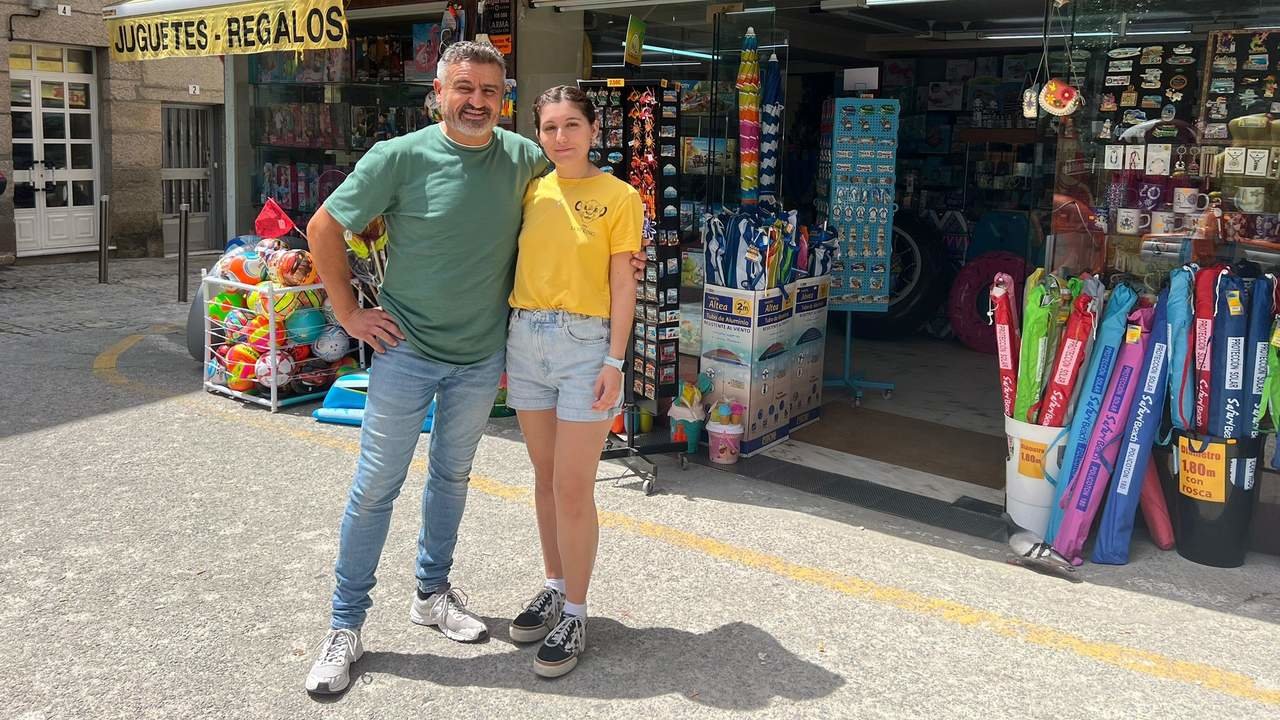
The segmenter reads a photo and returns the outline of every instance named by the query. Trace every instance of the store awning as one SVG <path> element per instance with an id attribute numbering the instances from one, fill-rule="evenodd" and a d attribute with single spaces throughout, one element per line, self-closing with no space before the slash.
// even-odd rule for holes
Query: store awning
<path id="1" fill-rule="evenodd" d="M 296 51 L 347 47 L 347 19 L 343 0 L 132 0 L 103 8 L 103 15 L 108 27 L 112 59 L 128 61 L 176 57 L 196 57 L 292 50 Z"/>

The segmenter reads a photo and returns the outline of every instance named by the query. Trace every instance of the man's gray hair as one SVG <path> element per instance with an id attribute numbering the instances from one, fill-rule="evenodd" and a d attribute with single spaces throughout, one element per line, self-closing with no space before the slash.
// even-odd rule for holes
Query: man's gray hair
<path id="1" fill-rule="evenodd" d="M 460 41 L 449 45 L 438 61 L 437 74 L 443 83 L 446 79 L 449 68 L 463 62 L 496 65 L 502 70 L 505 78 L 506 70 L 505 61 L 501 53 L 491 44 L 468 41 Z"/>

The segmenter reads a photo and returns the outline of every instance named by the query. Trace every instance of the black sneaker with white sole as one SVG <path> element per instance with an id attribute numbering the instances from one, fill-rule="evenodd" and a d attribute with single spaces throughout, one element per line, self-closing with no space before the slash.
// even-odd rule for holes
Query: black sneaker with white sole
<path id="1" fill-rule="evenodd" d="M 534 666 L 535 673 L 543 677 L 553 678 L 565 675 L 575 667 L 586 643 L 586 623 L 584 618 L 572 615 L 564 615 L 559 623 L 547 637 L 539 649 Z"/>
<path id="2" fill-rule="evenodd" d="M 509 633 L 513 642 L 528 643 L 540 641 L 559 624 L 565 602 L 565 595 L 552 587 L 543 587 L 526 605 L 524 609 L 510 624 Z"/>

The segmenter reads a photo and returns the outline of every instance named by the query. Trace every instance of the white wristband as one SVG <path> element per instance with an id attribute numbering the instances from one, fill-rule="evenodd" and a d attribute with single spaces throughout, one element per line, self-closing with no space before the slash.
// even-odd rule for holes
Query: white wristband
<path id="1" fill-rule="evenodd" d="M 605 365 L 611 367 L 617 370 L 621 373 L 625 374 L 625 364 L 624 360 L 615 358 L 606 354 L 603 363 Z"/>

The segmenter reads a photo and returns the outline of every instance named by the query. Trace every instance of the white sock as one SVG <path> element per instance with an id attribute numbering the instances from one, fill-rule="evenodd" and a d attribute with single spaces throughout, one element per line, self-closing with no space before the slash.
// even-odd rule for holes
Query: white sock
<path id="1" fill-rule="evenodd" d="M 547 578 L 544 583 L 545 587 L 557 590 L 560 594 L 565 594 L 566 591 L 565 578 Z"/>
<path id="2" fill-rule="evenodd" d="M 578 604 L 569 602 L 566 602 L 564 606 L 563 613 L 566 615 L 571 615 L 585 619 L 587 616 L 587 603 Z"/>

